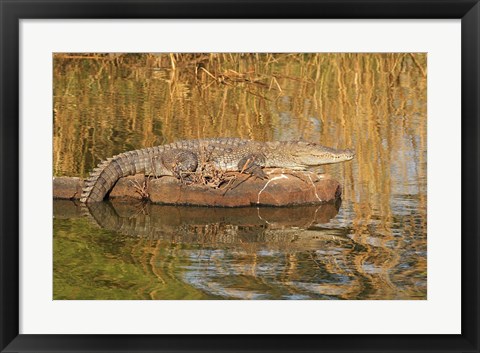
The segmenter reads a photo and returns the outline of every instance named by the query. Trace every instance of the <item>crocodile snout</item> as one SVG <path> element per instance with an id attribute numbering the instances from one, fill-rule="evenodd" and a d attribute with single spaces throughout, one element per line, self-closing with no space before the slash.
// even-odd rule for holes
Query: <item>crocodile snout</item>
<path id="1" fill-rule="evenodd" d="M 348 149 L 344 150 L 344 153 L 348 159 L 353 159 L 355 155 L 355 151 L 351 149 Z"/>

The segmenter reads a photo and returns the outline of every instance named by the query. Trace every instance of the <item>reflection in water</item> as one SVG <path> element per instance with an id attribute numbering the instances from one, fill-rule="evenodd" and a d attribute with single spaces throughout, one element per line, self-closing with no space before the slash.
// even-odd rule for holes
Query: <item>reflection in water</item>
<path id="1" fill-rule="evenodd" d="M 79 217 L 79 207 L 72 203 L 54 202 L 54 299 L 427 299 L 427 99 L 426 54 L 416 53 L 356 54 L 321 54 L 98 54 L 80 55 L 56 54 L 54 58 L 53 175 L 85 176 L 99 161 L 123 151 L 169 143 L 179 139 L 231 136 L 263 141 L 301 139 L 339 148 L 352 147 L 356 152 L 355 160 L 347 164 L 326 166 L 323 170 L 339 181 L 343 188 L 343 202 L 339 210 L 332 206 L 275 209 L 265 208 L 217 209 L 143 205 L 133 208 L 120 204 L 99 204 L 92 208 L 89 217 Z"/>
<path id="2" fill-rule="evenodd" d="M 385 263 L 391 260 L 392 253 L 376 250 L 373 256 L 371 249 L 381 246 L 372 236 L 367 247 L 352 240 L 351 229 L 335 226 L 334 217 L 338 214 L 340 203 L 289 208 L 218 208 L 163 206 L 146 203 L 101 202 L 85 206 L 69 201 L 55 200 L 54 205 L 54 217 L 58 228 L 62 228 L 63 220 L 72 225 L 72 219 L 80 225 L 79 230 L 73 227 L 68 230 L 68 238 L 86 250 L 87 258 L 105 257 L 115 261 L 120 268 L 120 277 L 125 261 L 140 269 L 146 281 L 150 281 L 148 292 L 135 294 L 134 298 L 146 296 L 158 299 L 169 299 L 163 296 L 163 291 L 172 287 L 172 282 L 181 287 L 181 296 L 191 296 L 193 289 L 201 292 L 207 298 L 262 299 L 355 299 L 383 297 L 395 293 L 393 298 L 407 297 L 413 283 L 393 283 L 391 276 L 385 269 Z M 129 255 L 115 254 L 101 246 L 105 242 L 110 245 L 111 239 L 105 239 L 105 233 L 115 236 L 114 243 L 122 243 L 122 254 L 127 251 Z M 81 273 L 83 268 L 104 272 L 103 266 L 87 261 L 75 269 Z M 420 297 L 425 285 L 423 277 L 419 277 L 413 291 Z M 87 278 L 93 292 L 98 284 L 98 278 Z M 408 269 L 403 265 L 391 271 L 393 275 Z M 415 254 L 404 253 L 409 261 L 415 261 Z M 92 228 L 98 236 L 86 237 Z M 112 268 L 109 277 L 115 278 L 116 268 Z M 62 260 L 62 255 L 57 248 L 57 259 Z M 335 221 L 342 222 L 343 216 Z M 107 285 L 102 278 L 101 285 Z M 77 259 L 83 258 L 77 253 Z"/>
<path id="3" fill-rule="evenodd" d="M 196 244 L 235 244 L 256 243 L 295 242 L 311 237 L 318 239 L 323 234 L 309 234 L 308 229 L 319 223 L 326 223 L 338 213 L 340 201 L 335 204 L 278 208 L 270 207 L 256 208 L 252 207 L 234 208 L 219 208 L 168 206 L 145 203 L 136 204 L 117 202 L 108 202 L 94 203 L 83 206 L 79 206 L 69 201 L 55 200 L 54 217 L 65 218 L 65 213 L 69 213 L 68 208 L 74 208 L 73 212 L 77 214 L 79 208 L 88 209 L 88 213 L 97 225 L 105 229 L 129 236 Z"/>

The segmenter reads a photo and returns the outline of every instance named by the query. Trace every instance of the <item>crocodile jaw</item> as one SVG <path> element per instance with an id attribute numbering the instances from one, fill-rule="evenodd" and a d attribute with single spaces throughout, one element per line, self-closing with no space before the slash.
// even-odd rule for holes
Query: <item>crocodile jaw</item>
<path id="1" fill-rule="evenodd" d="M 339 150 L 314 143 L 306 142 L 295 142 L 297 143 L 272 144 L 267 157 L 267 164 L 272 164 L 271 166 L 287 168 L 295 170 L 302 170 L 323 165 L 343 162 L 348 161 L 354 158 L 355 154 L 352 150 Z"/>
<path id="2" fill-rule="evenodd" d="M 338 163 L 348 161 L 354 159 L 354 153 L 349 150 L 341 150 L 333 152 L 320 153 L 316 155 L 300 156 L 298 161 L 308 167 L 318 166 L 322 165 Z"/>

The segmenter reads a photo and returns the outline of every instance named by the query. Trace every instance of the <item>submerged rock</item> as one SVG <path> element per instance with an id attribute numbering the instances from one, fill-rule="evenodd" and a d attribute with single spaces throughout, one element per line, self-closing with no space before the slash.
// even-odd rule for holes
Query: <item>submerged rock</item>
<path id="1" fill-rule="evenodd" d="M 326 175 L 318 175 L 312 172 L 297 172 L 274 170 L 266 170 L 269 179 L 262 180 L 246 174 L 232 172 L 230 180 L 217 188 L 196 184 L 188 185 L 172 177 L 164 177 L 156 179 L 146 178 L 142 175 L 121 178 L 111 191 L 109 196 L 112 200 L 122 198 L 129 199 L 148 199 L 155 203 L 163 204 L 209 206 L 236 207 L 256 205 L 271 206 L 285 206 L 315 204 L 332 202 L 341 197 L 341 187 L 338 182 Z M 54 198 L 65 199 L 78 199 L 84 182 L 78 178 L 54 178 Z"/>

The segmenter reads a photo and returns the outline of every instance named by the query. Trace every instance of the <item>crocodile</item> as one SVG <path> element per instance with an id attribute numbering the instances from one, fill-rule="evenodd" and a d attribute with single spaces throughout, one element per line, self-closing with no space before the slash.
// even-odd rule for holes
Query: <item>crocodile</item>
<path id="1" fill-rule="evenodd" d="M 164 145 L 135 150 L 121 153 L 102 162 L 91 172 L 90 176 L 86 181 L 80 201 L 85 203 L 102 201 L 119 179 L 123 177 L 140 173 L 151 176 L 172 176 L 180 179 L 185 175 L 196 171 L 204 161 L 208 161 L 216 168 L 223 171 L 238 171 L 248 173 L 263 179 L 268 178 L 262 168 L 283 168 L 289 170 L 307 170 L 308 168 L 351 160 L 354 156 L 354 152 L 348 149 L 340 150 L 327 147 L 315 143 L 300 141 L 285 141 L 263 142 L 237 138 L 213 138 L 207 139 L 183 140 Z"/>

